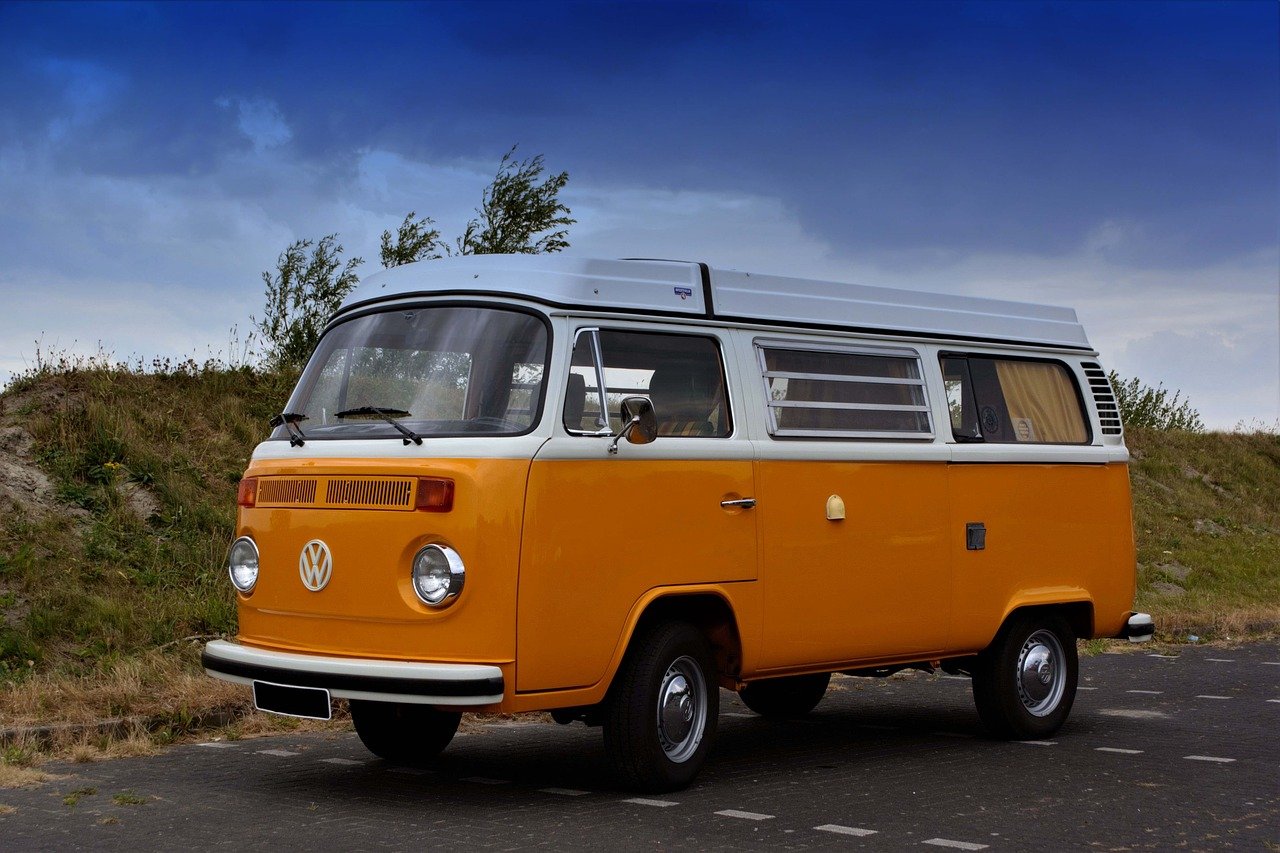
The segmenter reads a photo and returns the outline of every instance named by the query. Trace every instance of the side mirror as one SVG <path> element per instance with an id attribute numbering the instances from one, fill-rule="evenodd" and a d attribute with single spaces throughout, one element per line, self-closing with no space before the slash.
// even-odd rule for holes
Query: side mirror
<path id="1" fill-rule="evenodd" d="M 625 437 L 631 444 L 646 444 L 651 442 L 657 437 L 658 431 L 655 411 L 650 400 L 641 396 L 628 396 L 621 401 L 620 410 L 623 427 L 610 444 L 608 452 L 616 455 L 619 441 Z"/>

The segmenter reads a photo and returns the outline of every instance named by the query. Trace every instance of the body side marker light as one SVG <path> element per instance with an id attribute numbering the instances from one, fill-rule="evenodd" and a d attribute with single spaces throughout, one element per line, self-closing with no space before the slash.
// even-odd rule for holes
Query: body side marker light
<path id="1" fill-rule="evenodd" d="M 248 477 L 242 479 L 239 484 L 237 498 L 237 505 L 241 507 L 246 507 L 253 508 L 256 504 L 256 498 L 258 481 L 256 477 Z"/>
<path id="2" fill-rule="evenodd" d="M 429 512 L 448 512 L 452 509 L 454 497 L 454 481 L 450 479 L 419 477 L 418 481 L 415 506 L 415 510 Z"/>

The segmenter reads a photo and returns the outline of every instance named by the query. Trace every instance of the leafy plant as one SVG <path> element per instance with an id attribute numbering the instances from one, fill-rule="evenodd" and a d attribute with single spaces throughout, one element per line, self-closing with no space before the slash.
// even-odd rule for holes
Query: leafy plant
<path id="1" fill-rule="evenodd" d="M 1203 432 L 1204 425 L 1198 412 L 1191 406 L 1190 401 L 1182 398 L 1181 391 L 1172 392 L 1160 383 L 1153 387 L 1142 383 L 1138 378 L 1122 379 L 1114 370 L 1108 376 L 1115 393 L 1123 422 L 1127 428 L 1146 428 L 1160 430 L 1179 430 Z"/>
<path id="2" fill-rule="evenodd" d="M 359 257 L 342 261 L 344 248 L 337 240 L 337 234 L 329 234 L 316 242 L 306 239 L 294 241 L 278 257 L 275 271 L 263 271 L 262 277 L 266 287 L 266 301 L 263 320 L 255 321 L 257 330 L 268 349 L 266 355 L 269 362 L 276 367 L 300 365 L 310 356 L 325 325 L 358 282 L 355 270 L 364 262 Z"/>

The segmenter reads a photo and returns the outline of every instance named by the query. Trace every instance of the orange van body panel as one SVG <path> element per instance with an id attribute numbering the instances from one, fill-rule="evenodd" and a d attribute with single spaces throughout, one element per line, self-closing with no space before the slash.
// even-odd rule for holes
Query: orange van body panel
<path id="1" fill-rule="evenodd" d="M 765 606 L 761 668 L 765 670 L 802 668 L 823 663 L 906 655 L 918 660 L 945 649 L 952 590 L 946 498 L 947 466 L 945 462 L 762 461 L 758 461 L 762 565 Z M 846 518 L 836 521 L 826 519 L 826 503 L 834 493 L 845 502 Z"/>
<path id="2" fill-rule="evenodd" d="M 953 652 L 975 652 L 987 646 L 1008 614 L 1022 606 L 1080 601 L 1093 603 L 1094 637 L 1117 636 L 1131 612 L 1136 580 L 1136 558 L 1132 527 L 1128 464 L 954 464 L 949 467 L 954 566 L 953 629 L 949 645 Z M 986 549 L 970 551 L 964 548 L 965 525 L 981 521 L 986 527 Z"/>
<path id="3" fill-rule="evenodd" d="M 251 596 L 238 595 L 240 642 L 263 648 L 349 657 L 493 664 L 502 668 L 506 693 L 498 710 L 511 713 L 602 702 L 645 608 L 667 595 L 716 594 L 735 615 L 741 646 L 741 679 L 960 656 L 988 645 L 1007 615 L 1018 607 L 1083 602 L 1094 608 L 1094 636 L 1116 636 L 1131 611 L 1136 576 L 1127 465 L 616 459 L 591 460 L 465 459 L 255 460 L 246 477 L 429 476 L 455 480 L 454 506 L 449 513 L 370 509 L 240 508 L 236 534 L 253 536 L 261 552 L 261 576 Z M 420 603 L 411 589 L 411 560 L 419 548 L 434 540 L 456 548 L 467 565 L 466 588 L 454 605 L 437 611 Z M 297 559 L 305 542 L 323 538 L 334 554 L 333 578 L 319 593 L 301 584 Z M 985 550 L 965 550 L 965 524 L 981 521 L 988 531 Z M 826 498 L 839 493 L 847 506 L 843 522 L 825 519 Z M 757 496 L 757 509 L 722 509 L 719 500 Z"/>
<path id="4" fill-rule="evenodd" d="M 654 588 L 755 580 L 757 576 L 756 519 L 751 510 L 721 508 L 720 501 L 752 495 L 753 472 L 751 460 L 651 460 L 613 457 L 588 460 L 535 460 L 530 471 L 520 575 L 517 686 L 519 692 L 590 687 L 608 678 L 628 639 L 627 620 L 644 596 Z"/>
<path id="5" fill-rule="evenodd" d="M 239 640 L 250 645 L 287 651 L 397 660 L 506 664 L 515 660 L 516 588 L 523 500 L 529 465 L 528 459 L 322 460 L 308 461 L 256 461 L 245 476 L 424 476 L 452 478 L 456 486 L 451 512 L 354 509 L 275 508 L 240 508 L 236 534 L 252 536 L 260 550 L 260 578 L 251 595 L 239 598 Z M 421 546 L 433 541 L 447 543 L 461 554 L 467 569 L 464 591 L 452 605 L 439 610 L 420 603 L 411 586 L 412 559 Z M 320 592 L 308 591 L 299 578 L 299 556 L 305 543 L 317 537 L 329 545 L 333 558 L 332 578 Z"/>

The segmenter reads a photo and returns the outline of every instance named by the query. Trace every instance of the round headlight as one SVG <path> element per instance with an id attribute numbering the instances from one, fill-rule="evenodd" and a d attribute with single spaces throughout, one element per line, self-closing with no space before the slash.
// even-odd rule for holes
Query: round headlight
<path id="1" fill-rule="evenodd" d="M 465 576 L 465 569 L 461 558 L 457 552 L 447 546 L 432 544 L 423 548 L 415 555 L 412 576 L 414 591 L 425 604 L 439 606 L 451 603 L 461 592 Z"/>
<path id="2" fill-rule="evenodd" d="M 231 580 L 236 589 L 245 594 L 250 593 L 256 583 L 259 571 L 259 552 L 253 540 L 247 537 L 242 537 L 235 540 L 230 549 L 228 560 L 228 569 Z"/>

